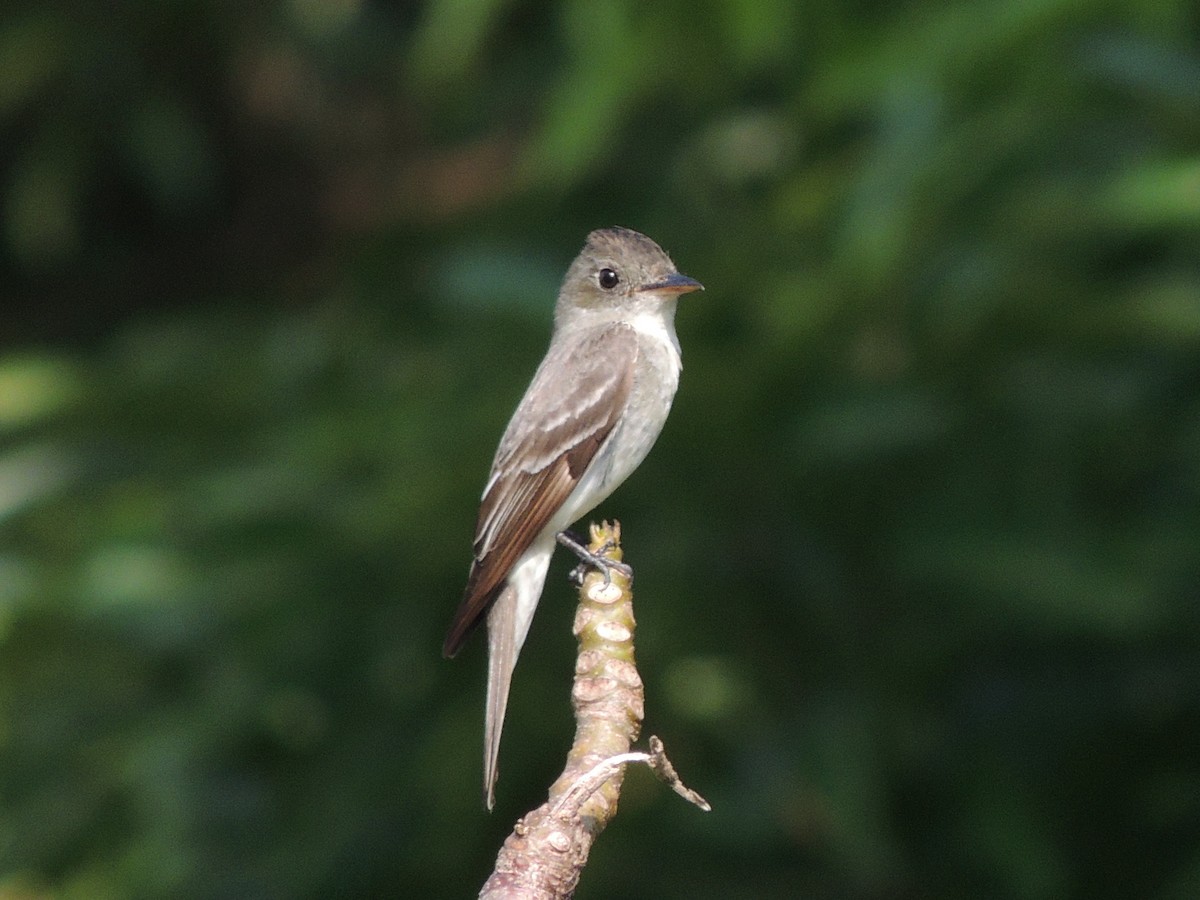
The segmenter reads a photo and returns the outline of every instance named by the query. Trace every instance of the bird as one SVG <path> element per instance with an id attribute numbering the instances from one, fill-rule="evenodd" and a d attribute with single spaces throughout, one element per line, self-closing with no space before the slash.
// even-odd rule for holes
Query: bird
<path id="1" fill-rule="evenodd" d="M 500 740 L 513 672 L 543 589 L 550 560 L 560 534 L 608 497 L 644 460 L 663 428 L 679 384 L 682 360 L 673 320 L 680 295 L 704 289 L 700 282 L 680 273 L 667 253 L 649 237 L 623 226 L 593 230 L 566 273 L 557 299 L 549 348 L 499 442 L 480 504 L 467 585 L 444 641 L 443 656 L 455 657 L 470 633 L 486 616 L 489 652 L 484 743 L 484 804 L 494 808 Z"/>

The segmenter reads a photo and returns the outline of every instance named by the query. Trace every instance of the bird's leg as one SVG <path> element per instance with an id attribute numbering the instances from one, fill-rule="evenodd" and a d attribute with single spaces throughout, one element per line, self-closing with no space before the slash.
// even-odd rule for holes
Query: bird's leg
<path id="1" fill-rule="evenodd" d="M 580 536 L 565 529 L 556 535 L 557 542 L 575 554 L 580 561 L 579 565 L 572 569 L 569 576 L 574 583 L 581 585 L 589 568 L 594 568 L 603 573 L 606 586 L 611 583 L 611 571 L 618 571 L 627 578 L 632 578 L 632 568 L 625 563 L 608 559 L 601 555 L 590 551 Z M 615 545 L 611 541 L 602 546 L 600 553 L 604 553 Z"/>

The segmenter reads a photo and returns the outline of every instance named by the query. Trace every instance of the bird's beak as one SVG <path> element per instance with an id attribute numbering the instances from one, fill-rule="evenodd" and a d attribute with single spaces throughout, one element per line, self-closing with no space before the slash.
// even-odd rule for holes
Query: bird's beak
<path id="1" fill-rule="evenodd" d="M 641 286 L 638 290 L 642 292 L 651 291 L 672 294 L 681 294 L 704 289 L 703 285 L 694 279 L 679 273 L 672 273 L 660 281 Z"/>

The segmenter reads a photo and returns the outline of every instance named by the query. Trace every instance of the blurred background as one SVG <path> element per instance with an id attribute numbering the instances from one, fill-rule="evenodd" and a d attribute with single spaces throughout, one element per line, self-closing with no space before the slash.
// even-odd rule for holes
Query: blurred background
<path id="1" fill-rule="evenodd" d="M 472 897 L 515 817 L 542 800 L 569 744 L 573 596 L 558 558 L 514 682 L 495 814 L 480 804 L 485 641 L 444 662 L 439 646 L 465 581 L 477 503 L 497 439 L 547 344 L 556 285 L 590 229 L 620 223 L 654 236 L 708 291 L 684 298 L 677 318 L 686 367 L 672 418 L 649 461 L 597 514 L 621 519 L 637 579 L 638 653 L 647 688 L 647 732 L 661 735 L 685 780 L 714 804 L 705 816 L 638 771 L 584 875 L 578 897 L 1189 898 L 1200 896 L 1200 13 L 1185 0 L 920 2 L 379 0 L 6 4 L 0 28 L 0 898 Z"/>

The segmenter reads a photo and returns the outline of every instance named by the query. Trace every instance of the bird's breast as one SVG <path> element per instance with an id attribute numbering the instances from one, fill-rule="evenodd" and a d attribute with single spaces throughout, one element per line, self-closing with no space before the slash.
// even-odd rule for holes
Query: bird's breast
<path id="1" fill-rule="evenodd" d="M 667 418 L 679 383 L 681 360 L 673 332 L 647 334 L 639 328 L 638 334 L 639 344 L 634 381 L 624 412 L 560 512 L 567 525 L 588 513 L 629 477 L 645 458 L 660 434 Z"/>

